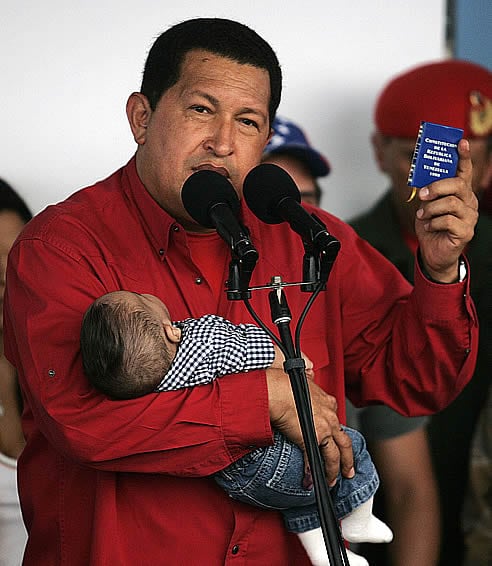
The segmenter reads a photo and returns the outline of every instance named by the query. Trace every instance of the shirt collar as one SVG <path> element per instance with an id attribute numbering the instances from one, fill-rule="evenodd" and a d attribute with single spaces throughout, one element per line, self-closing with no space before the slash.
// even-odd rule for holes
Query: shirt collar
<path id="1" fill-rule="evenodd" d="M 122 183 L 124 194 L 129 200 L 136 213 L 141 219 L 141 223 L 146 234 L 159 253 L 163 258 L 169 247 L 171 238 L 171 231 L 176 230 L 178 226 L 182 229 L 179 223 L 161 207 L 153 198 L 147 190 L 138 175 L 136 167 L 136 159 L 135 154 L 123 169 Z M 244 202 L 241 198 L 240 207 L 239 219 L 244 222 L 245 221 L 252 234 L 258 232 L 257 237 L 261 236 L 256 228 L 259 221 L 251 212 Z"/>
<path id="2" fill-rule="evenodd" d="M 154 199 L 147 190 L 138 175 L 136 167 L 136 159 L 134 155 L 124 168 L 122 181 L 123 191 L 141 220 L 141 224 L 145 233 L 156 249 L 163 256 L 169 247 L 170 231 L 178 225 L 175 219 L 166 212 Z"/>

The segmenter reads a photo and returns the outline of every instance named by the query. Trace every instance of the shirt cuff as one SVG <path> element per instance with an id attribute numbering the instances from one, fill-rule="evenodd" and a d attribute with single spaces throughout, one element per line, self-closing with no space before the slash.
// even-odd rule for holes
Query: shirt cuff
<path id="1" fill-rule="evenodd" d="M 265 370 L 255 370 L 244 374 L 233 374 L 221 377 L 216 382 L 221 390 L 220 394 L 222 421 L 222 427 L 226 448 L 233 462 L 255 448 L 273 444 L 273 435 L 270 422 L 268 392 Z"/>
<path id="2" fill-rule="evenodd" d="M 415 261 L 415 293 L 417 301 L 421 310 L 424 314 L 424 318 L 428 320 L 456 320 L 456 313 L 459 312 L 462 318 L 469 316 L 473 319 L 475 318 L 474 311 L 471 305 L 470 292 L 470 278 L 468 275 L 464 281 L 450 284 L 444 284 L 433 281 L 424 275 L 420 266 L 419 261 Z M 468 274 L 470 273 L 469 265 L 465 257 L 464 259 Z"/>

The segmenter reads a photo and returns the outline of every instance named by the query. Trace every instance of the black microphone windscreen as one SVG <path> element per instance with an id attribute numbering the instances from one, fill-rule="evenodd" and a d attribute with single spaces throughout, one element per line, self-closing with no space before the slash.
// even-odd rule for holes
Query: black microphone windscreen
<path id="1" fill-rule="evenodd" d="M 240 206 L 239 199 L 236 192 L 231 184 L 226 177 L 216 172 L 209 170 L 201 170 L 192 174 L 185 182 L 182 187 L 181 196 L 184 207 L 191 217 L 199 224 L 205 227 L 213 228 L 214 226 L 210 216 L 210 211 L 213 206 L 219 203 L 225 203 L 230 207 L 234 215 L 238 215 Z"/>
<path id="2" fill-rule="evenodd" d="M 264 163 L 252 169 L 245 178 L 243 189 L 244 198 L 248 206 L 255 215 L 265 223 L 274 224 L 283 222 L 284 218 L 278 213 L 277 206 L 284 198 L 291 198 L 300 203 L 301 199 L 300 193 L 292 177 L 282 168 L 274 164 Z"/>

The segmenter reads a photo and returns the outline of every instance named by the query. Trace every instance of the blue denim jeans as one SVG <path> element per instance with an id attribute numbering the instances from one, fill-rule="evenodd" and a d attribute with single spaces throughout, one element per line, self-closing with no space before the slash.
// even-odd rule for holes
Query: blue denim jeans
<path id="1" fill-rule="evenodd" d="M 287 529 L 292 532 L 303 532 L 317 528 L 320 524 L 314 489 L 303 488 L 304 470 L 304 456 L 299 447 L 278 432 L 274 431 L 274 445 L 256 449 L 215 475 L 215 481 L 233 498 L 266 509 L 278 510 L 282 512 Z M 330 491 L 337 519 L 341 519 L 374 495 L 379 485 L 379 478 L 366 447 L 364 438 L 357 430 L 342 427 L 351 436 L 356 474 L 352 479 L 344 478 L 339 474 L 336 484 Z"/>

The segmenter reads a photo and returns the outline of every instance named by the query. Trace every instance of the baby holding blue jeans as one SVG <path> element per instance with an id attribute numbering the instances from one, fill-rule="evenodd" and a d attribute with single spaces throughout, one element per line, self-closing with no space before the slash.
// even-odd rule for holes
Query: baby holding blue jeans
<path id="1" fill-rule="evenodd" d="M 234 324 L 215 314 L 173 323 L 166 305 L 155 296 L 116 290 L 99 298 L 85 312 L 81 330 L 81 349 L 84 371 L 92 384 L 113 399 L 130 399 L 154 392 L 168 391 L 207 384 L 228 374 L 272 367 L 283 368 L 283 355 L 264 330 L 252 324 Z M 317 566 L 329 566 L 313 488 L 306 485 L 304 455 L 301 449 L 278 431 L 274 431 L 274 445 L 256 449 L 213 476 L 215 480 L 232 498 L 266 509 L 279 510 L 289 531 L 297 533 L 312 563 Z M 372 514 L 373 496 L 379 485 L 379 479 L 361 434 L 352 429 L 342 428 L 351 437 L 356 475 L 351 479 L 344 478 L 339 474 L 336 485 L 329 489 L 337 517 L 341 522 L 342 536 L 349 542 L 391 542 L 392 534 L 390 528 Z M 367 566 L 367 560 L 347 550 L 350 566 Z M 308 360 L 307 374 L 312 373 L 312 366 Z"/>

